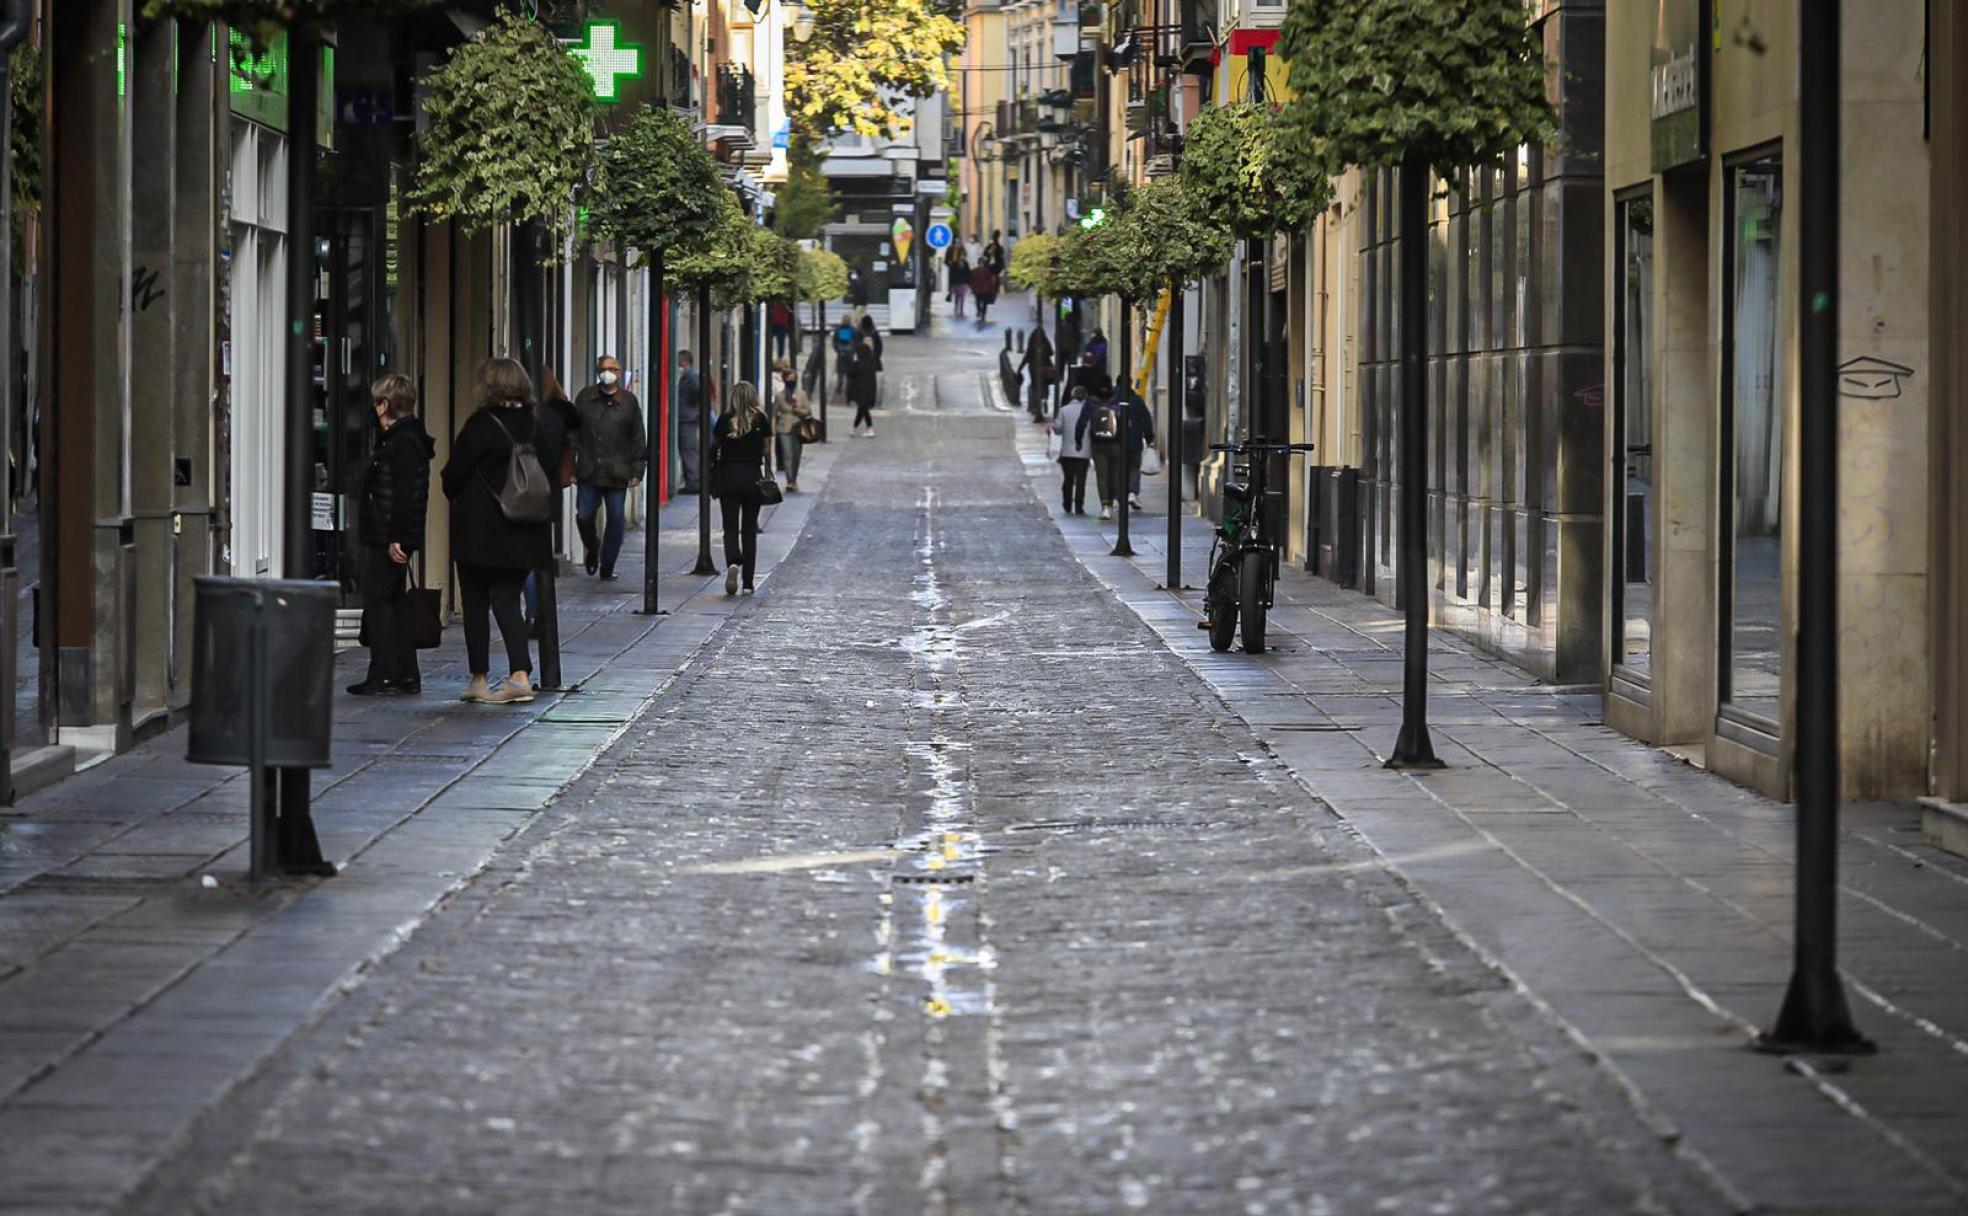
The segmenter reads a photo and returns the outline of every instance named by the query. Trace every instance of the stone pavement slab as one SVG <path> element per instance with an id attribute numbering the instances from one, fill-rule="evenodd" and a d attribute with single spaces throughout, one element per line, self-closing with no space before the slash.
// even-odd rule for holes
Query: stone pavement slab
<path id="1" fill-rule="evenodd" d="M 1840 906 L 1844 967 L 1857 1019 L 1882 1054 L 1858 1060 L 1776 1060 L 1747 1050 L 1754 1032 L 1774 1018 L 1789 973 L 1793 829 L 1790 810 L 1602 726 L 1598 690 L 1546 688 L 1515 667 L 1438 631 L 1431 639 L 1430 722 L 1444 771 L 1396 773 L 1381 766 L 1399 728 L 1402 678 L 1400 616 L 1371 598 L 1288 568 L 1280 579 L 1266 655 L 1215 654 L 1198 628 L 1209 547 L 1206 521 L 1184 519 L 1183 589 L 1166 590 L 1166 484 L 1151 478 L 1130 534 L 1136 558 L 1111 557 L 1115 525 L 1062 515 L 1041 428 L 1020 426 L 1022 465 L 1073 553 L 1229 703 L 1278 756 L 1503 974 L 1521 986 L 1629 1088 L 1636 1106 L 1699 1159 L 1732 1197 L 1759 1211 L 1932 1212 L 1968 1210 L 1968 969 L 1968 863 L 1923 845 L 1915 807 L 1871 803 L 1846 809 Z"/>
<path id="2" fill-rule="evenodd" d="M 336 700 L 334 766 L 315 775 L 313 809 L 325 852 L 344 867 L 332 881 L 245 885 L 246 791 L 237 771 L 185 763 L 180 728 L 30 798 L 0 818 L 0 1176 L 0 1212 L 19 1205 L 92 1211 L 113 1202 L 176 1144 L 195 1120 L 356 983 L 576 780 L 722 626 L 741 601 L 723 598 L 721 579 L 687 575 L 697 548 L 693 499 L 680 499 L 663 516 L 661 617 L 640 616 L 641 544 L 631 536 L 615 585 L 574 575 L 560 581 L 563 675 L 572 690 L 517 707 L 470 706 L 448 699 L 464 680 L 460 631 L 424 657 L 424 697 Z M 806 492 L 769 511 L 760 544 L 761 579 L 769 579 L 805 524 L 816 495 Z M 816 448 L 806 454 L 806 485 L 823 488 L 836 453 Z M 361 651 L 338 657 L 337 686 L 360 677 Z"/>

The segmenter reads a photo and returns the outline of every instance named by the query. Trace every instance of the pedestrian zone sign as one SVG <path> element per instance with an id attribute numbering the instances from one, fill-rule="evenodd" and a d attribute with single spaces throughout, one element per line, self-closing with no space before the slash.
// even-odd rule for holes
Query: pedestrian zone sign
<path id="1" fill-rule="evenodd" d="M 953 235 L 951 228 L 945 223 L 936 223 L 929 226 L 925 234 L 926 241 L 930 248 L 940 251 L 947 248 L 952 243 Z"/>

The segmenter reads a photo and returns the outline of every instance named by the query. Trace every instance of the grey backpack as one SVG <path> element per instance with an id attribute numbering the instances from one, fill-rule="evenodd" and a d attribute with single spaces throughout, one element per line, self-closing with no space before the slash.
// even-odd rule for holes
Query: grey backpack
<path id="1" fill-rule="evenodd" d="M 501 512 L 509 522 L 522 525 L 536 525 L 550 522 L 552 518 L 554 488 L 532 442 L 518 440 L 494 412 L 493 416 L 512 444 L 504 483 L 493 492 Z"/>

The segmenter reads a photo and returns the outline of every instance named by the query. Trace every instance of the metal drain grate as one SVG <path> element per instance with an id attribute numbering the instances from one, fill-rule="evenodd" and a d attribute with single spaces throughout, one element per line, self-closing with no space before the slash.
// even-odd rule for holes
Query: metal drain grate
<path id="1" fill-rule="evenodd" d="M 1144 831 L 1168 829 L 1194 829 L 1215 826 L 1208 823 L 1162 819 L 1139 819 L 1101 820 L 1084 819 L 1078 820 L 1043 821 L 1010 826 L 1007 830 L 1013 832 L 1055 832 L 1062 833 L 1081 832 Z"/>
<path id="2" fill-rule="evenodd" d="M 975 874 L 953 873 L 942 873 L 924 874 L 892 875 L 891 880 L 894 884 L 921 886 L 935 886 L 971 883 L 975 881 Z"/>

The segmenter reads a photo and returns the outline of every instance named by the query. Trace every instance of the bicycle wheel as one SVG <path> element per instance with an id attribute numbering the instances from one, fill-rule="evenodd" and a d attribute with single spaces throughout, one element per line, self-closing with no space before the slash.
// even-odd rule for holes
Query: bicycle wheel
<path id="1" fill-rule="evenodd" d="M 1239 588 L 1243 648 L 1249 654 L 1263 653 L 1265 649 L 1267 582 L 1269 574 L 1269 563 L 1261 552 L 1246 553 L 1240 563 Z"/>
<path id="2" fill-rule="evenodd" d="M 1208 603 L 1210 615 L 1209 641 L 1213 651 L 1226 652 L 1231 648 L 1236 635 L 1237 615 L 1237 572 L 1239 562 L 1226 558 L 1219 561 L 1210 579 Z"/>

